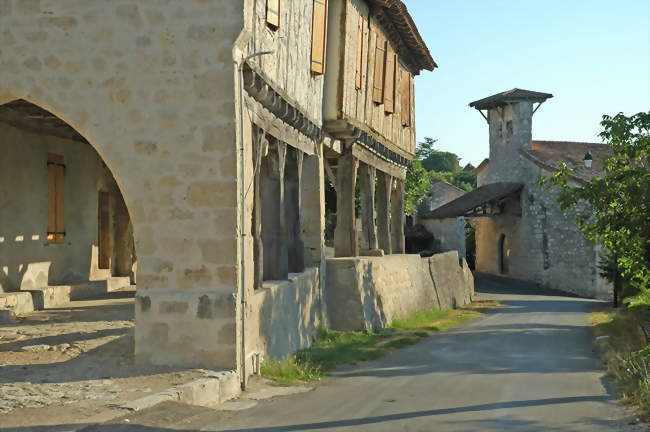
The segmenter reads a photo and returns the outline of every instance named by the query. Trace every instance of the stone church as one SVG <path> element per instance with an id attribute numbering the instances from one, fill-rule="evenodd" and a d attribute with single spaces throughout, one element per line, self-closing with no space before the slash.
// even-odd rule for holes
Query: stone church
<path id="1" fill-rule="evenodd" d="M 546 100 L 553 98 L 551 94 L 517 89 L 513 89 L 471 103 L 470 107 L 479 111 L 488 124 L 489 138 L 489 158 L 477 167 L 477 189 L 419 216 L 424 220 L 439 220 L 438 226 L 446 220 L 454 221 L 459 217 L 472 218 L 476 223 L 476 271 L 534 282 L 542 286 L 587 297 L 607 299 L 612 295 L 611 284 L 599 276 L 600 246 L 591 244 L 579 231 L 574 210 L 566 215 L 556 202 L 557 191 L 548 191 L 535 183 L 543 176 L 550 177 L 561 162 L 575 169 L 569 184 L 576 186 L 586 183 L 594 176 L 601 176 L 603 162 L 610 154 L 608 146 L 604 144 L 532 140 L 532 116 Z"/>

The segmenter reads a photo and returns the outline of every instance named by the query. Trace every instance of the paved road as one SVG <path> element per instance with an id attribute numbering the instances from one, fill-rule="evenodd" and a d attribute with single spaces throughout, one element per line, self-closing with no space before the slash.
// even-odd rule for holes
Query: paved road
<path id="1" fill-rule="evenodd" d="M 620 430 L 623 409 L 604 380 L 602 367 L 593 354 L 593 336 L 588 324 L 588 314 L 592 301 L 562 296 L 555 293 L 533 291 L 514 283 L 482 281 L 480 288 L 485 297 L 501 300 L 502 307 L 484 317 L 447 332 L 433 336 L 414 346 L 400 350 L 378 361 L 345 368 L 323 382 L 312 392 L 263 401 L 250 409 L 228 413 L 171 405 L 155 408 L 131 419 L 130 425 L 110 424 L 91 429 L 95 431 L 175 431 L 193 429 L 236 432 L 313 431 L 579 431 L 591 432 Z M 163 416 L 168 425 L 159 421 Z"/>

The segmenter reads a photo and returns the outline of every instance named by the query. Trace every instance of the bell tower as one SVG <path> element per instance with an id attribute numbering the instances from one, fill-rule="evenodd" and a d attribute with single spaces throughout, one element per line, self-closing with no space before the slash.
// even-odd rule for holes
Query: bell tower
<path id="1" fill-rule="evenodd" d="M 504 182 L 516 182 L 521 180 L 523 173 L 521 172 L 522 164 L 519 149 L 530 149 L 532 145 L 532 117 L 542 103 L 554 96 L 551 94 L 524 90 L 516 88 L 470 103 L 469 106 L 478 110 L 488 123 L 489 127 L 489 143 L 490 147 L 488 171 L 485 183 Z"/>

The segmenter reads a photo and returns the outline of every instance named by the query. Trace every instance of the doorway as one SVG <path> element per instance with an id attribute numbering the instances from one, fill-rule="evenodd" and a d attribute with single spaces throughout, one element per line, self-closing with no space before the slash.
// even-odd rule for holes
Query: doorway
<path id="1" fill-rule="evenodd" d="M 105 191 L 100 191 L 98 198 L 98 251 L 98 267 L 101 269 L 111 269 L 111 258 L 112 254 L 111 245 L 110 206 L 110 194 Z"/>
<path id="2" fill-rule="evenodd" d="M 504 233 L 500 235 L 499 242 L 499 251 L 498 255 L 499 259 L 499 272 L 502 274 L 507 274 L 509 271 L 509 260 L 510 250 L 507 239 Z"/>

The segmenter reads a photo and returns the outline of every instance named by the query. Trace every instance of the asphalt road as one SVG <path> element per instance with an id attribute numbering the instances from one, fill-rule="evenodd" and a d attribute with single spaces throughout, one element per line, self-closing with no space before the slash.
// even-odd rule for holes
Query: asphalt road
<path id="1" fill-rule="evenodd" d="M 431 337 L 414 346 L 397 351 L 380 360 L 342 369 L 307 393 L 261 401 L 249 409 L 227 412 L 168 404 L 131 417 L 128 424 L 116 422 L 87 429 L 94 431 L 118 431 L 139 432 L 195 430 L 241 432 L 312 431 L 578 431 L 592 432 L 624 430 L 623 408 L 615 399 L 614 391 L 605 381 L 602 366 L 593 353 L 593 335 L 588 323 L 589 309 L 595 302 L 531 289 L 515 283 L 483 281 L 479 287 L 485 297 L 500 300 L 502 307 L 481 318 L 446 332 Z"/>

